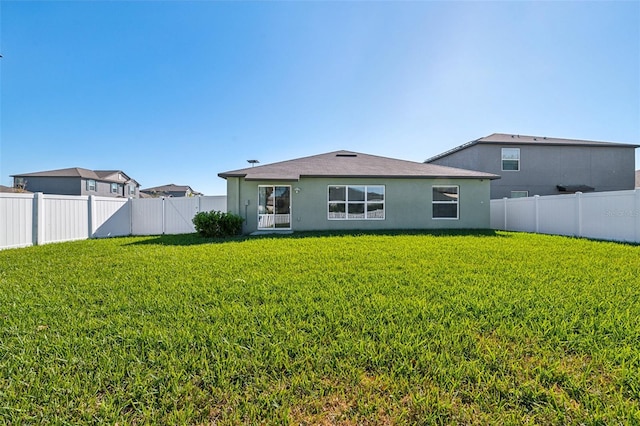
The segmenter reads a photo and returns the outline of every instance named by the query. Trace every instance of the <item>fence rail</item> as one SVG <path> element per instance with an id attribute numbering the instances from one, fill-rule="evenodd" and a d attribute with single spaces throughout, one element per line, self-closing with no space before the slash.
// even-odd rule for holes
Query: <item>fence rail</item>
<path id="1" fill-rule="evenodd" d="M 23 247 L 42 244 L 91 238 L 99 238 L 130 235 L 178 234 L 196 232 L 191 218 L 198 212 L 215 210 L 226 211 L 226 196 L 207 196 L 170 198 L 130 199 L 90 196 L 75 196 L 53 195 L 39 193 L 27 194 L 0 193 L 0 249 Z"/>
<path id="2" fill-rule="evenodd" d="M 541 196 L 522 198 L 491 200 L 491 228 L 498 229 L 583 237 L 597 239 L 640 243 L 640 189 L 624 191 L 600 192 L 584 194 Z"/>

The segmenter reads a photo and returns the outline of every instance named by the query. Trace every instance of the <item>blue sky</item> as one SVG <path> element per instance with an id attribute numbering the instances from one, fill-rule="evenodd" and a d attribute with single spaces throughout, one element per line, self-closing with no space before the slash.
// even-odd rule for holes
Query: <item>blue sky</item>
<path id="1" fill-rule="evenodd" d="M 120 169 L 141 183 L 143 188 L 170 183 L 185 184 L 208 195 L 224 194 L 227 186 L 217 173 L 247 167 L 247 158 L 267 163 L 343 149 L 419 161 L 466 142 L 497 132 L 640 144 L 640 2 L 471 2 L 401 1 L 253 2 L 171 1 L 33 2 L 2 0 L 0 6 L 0 184 L 11 186 L 9 175 L 61 168 Z M 635 160 L 640 169 L 640 151 Z"/>

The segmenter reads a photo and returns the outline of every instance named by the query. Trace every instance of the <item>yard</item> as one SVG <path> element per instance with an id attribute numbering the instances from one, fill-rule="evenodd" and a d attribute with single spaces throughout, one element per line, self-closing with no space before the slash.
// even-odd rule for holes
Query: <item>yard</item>
<path id="1" fill-rule="evenodd" d="M 338 234 L 295 234 L 291 236 L 240 239 L 224 242 L 201 239 L 194 235 L 92 240 L 0 251 L 0 423 L 213 424 L 640 424 L 640 246 L 529 234 L 485 231 L 452 233 Z"/>

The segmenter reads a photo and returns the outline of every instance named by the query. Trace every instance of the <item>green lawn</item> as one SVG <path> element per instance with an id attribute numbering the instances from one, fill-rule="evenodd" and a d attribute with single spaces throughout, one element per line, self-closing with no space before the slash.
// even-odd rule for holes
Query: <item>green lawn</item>
<path id="1" fill-rule="evenodd" d="M 93 240 L 0 251 L 0 424 L 94 423 L 131 424 L 640 424 L 640 246 L 527 234 L 487 231 L 474 233 L 329 235 L 306 234 L 283 237 L 238 239 L 225 242 L 201 239 L 194 235 Z"/>

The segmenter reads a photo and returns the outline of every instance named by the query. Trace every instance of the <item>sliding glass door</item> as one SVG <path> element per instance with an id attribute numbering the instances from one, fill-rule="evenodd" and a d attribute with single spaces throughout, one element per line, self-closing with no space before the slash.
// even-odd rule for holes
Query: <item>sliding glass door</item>
<path id="1" fill-rule="evenodd" d="M 259 186 L 258 223 L 258 229 L 291 229 L 291 199 L 290 195 L 291 191 L 291 186 Z"/>

